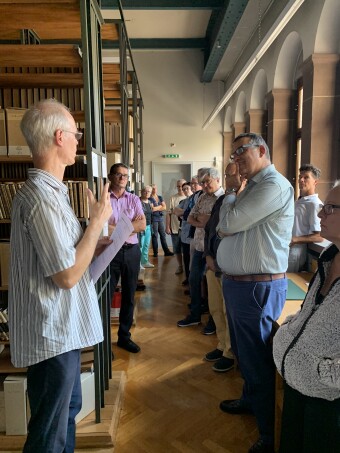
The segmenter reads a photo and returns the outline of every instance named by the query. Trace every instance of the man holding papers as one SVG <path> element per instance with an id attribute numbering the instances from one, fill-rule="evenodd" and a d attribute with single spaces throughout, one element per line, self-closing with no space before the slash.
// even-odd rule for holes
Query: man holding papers
<path id="1" fill-rule="evenodd" d="M 135 353 L 140 352 L 140 347 L 134 342 L 131 339 L 130 329 L 133 321 L 134 299 L 140 266 L 140 251 L 138 243 L 137 233 L 146 229 L 146 224 L 145 217 L 139 197 L 127 191 L 126 188 L 128 180 L 128 168 L 125 164 L 117 163 L 111 167 L 108 177 L 110 181 L 110 200 L 112 208 L 112 214 L 109 220 L 109 235 L 114 230 L 123 213 L 131 220 L 134 230 L 127 240 L 110 263 L 111 283 L 111 290 L 113 294 L 120 278 L 122 293 L 117 345 L 122 348 L 130 352 Z"/>

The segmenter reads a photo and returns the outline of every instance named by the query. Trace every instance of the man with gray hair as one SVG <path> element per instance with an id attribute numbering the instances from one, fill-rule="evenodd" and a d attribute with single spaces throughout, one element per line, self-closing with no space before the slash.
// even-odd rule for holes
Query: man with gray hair
<path id="1" fill-rule="evenodd" d="M 287 283 L 286 273 L 294 214 L 293 187 L 275 168 L 271 162 L 268 146 L 261 136 L 253 133 L 245 133 L 236 137 L 233 143 L 232 162 L 226 167 L 226 196 L 220 209 L 220 220 L 216 229 L 222 239 L 217 251 L 217 262 L 223 273 L 223 291 L 228 319 L 232 349 L 237 359 L 244 381 L 243 392 L 239 399 L 222 401 L 220 405 L 221 410 L 230 414 L 255 413 L 260 436 L 257 442 L 249 449 L 249 453 L 274 453 L 275 371 L 271 346 L 271 335 L 274 322 L 279 318 L 286 299 Z M 247 185 L 243 191 L 239 191 L 243 177 L 247 179 Z"/>
<path id="2" fill-rule="evenodd" d="M 224 194 L 224 190 L 221 186 L 219 172 L 214 168 L 209 168 L 201 179 L 201 184 L 203 188 L 204 192 L 200 197 L 192 209 L 188 218 L 188 222 L 195 227 L 194 240 L 194 251 L 192 257 L 189 279 L 191 301 L 190 308 L 190 314 L 185 318 L 177 323 L 177 327 L 186 327 L 200 324 L 201 320 L 201 306 L 203 302 L 201 292 L 201 283 L 205 269 L 204 246 L 204 242 L 205 232 L 204 227 L 209 219 L 212 208 L 218 197 Z"/>
<path id="3" fill-rule="evenodd" d="M 112 242 L 105 239 L 101 244 L 98 240 L 104 225 L 112 213 L 107 183 L 104 188 L 100 201 L 96 201 L 91 191 L 88 191 L 90 221 L 84 232 L 70 205 L 67 189 L 63 181 L 65 168 L 75 162 L 78 142 L 82 136 L 82 132 L 78 131 L 74 119 L 66 107 L 52 98 L 41 102 L 27 110 L 21 122 L 21 129 L 32 153 L 34 168 L 28 169 L 28 179 L 13 200 L 11 238 L 11 262 L 8 305 L 11 342 L 11 358 L 15 367 L 27 367 L 27 387 L 31 416 L 28 427 L 28 435 L 23 451 L 27 453 L 73 452 L 75 445 L 75 417 L 81 408 L 80 357 L 81 349 L 103 341 L 102 322 L 95 287 L 88 269 L 94 255 L 99 253 L 101 246 Z"/>

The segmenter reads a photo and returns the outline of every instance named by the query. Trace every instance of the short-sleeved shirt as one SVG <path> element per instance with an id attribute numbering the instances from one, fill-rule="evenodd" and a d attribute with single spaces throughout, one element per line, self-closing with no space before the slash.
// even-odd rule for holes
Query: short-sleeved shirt
<path id="1" fill-rule="evenodd" d="M 214 204 L 219 197 L 224 194 L 224 190 L 221 186 L 216 192 L 211 195 L 204 193 L 200 196 L 198 200 L 192 209 L 189 215 L 202 214 L 210 214 Z M 204 242 L 205 232 L 204 228 L 196 227 L 194 235 L 194 244 L 195 250 L 203 252 L 204 250 Z"/>
<path id="2" fill-rule="evenodd" d="M 110 193 L 110 199 L 112 210 L 112 214 L 109 219 L 108 223 L 115 226 L 118 222 L 121 214 L 123 211 L 131 221 L 135 219 L 136 216 L 140 215 L 144 215 L 144 213 L 141 202 L 138 196 L 129 192 L 125 191 L 122 196 L 118 198 L 111 190 Z M 128 237 L 127 243 L 134 244 L 138 244 L 138 237 L 136 233 Z"/>
<path id="3" fill-rule="evenodd" d="M 170 204 L 168 213 L 170 214 L 170 223 L 171 233 L 174 234 L 178 234 L 179 232 L 180 226 L 180 222 L 178 217 L 173 213 L 173 209 L 178 206 L 178 205 L 182 199 L 183 200 L 187 198 L 185 195 L 179 195 L 177 194 L 170 197 Z"/>
<path id="4" fill-rule="evenodd" d="M 302 236 L 311 234 L 321 231 L 320 223 L 320 219 L 318 216 L 318 214 L 323 205 L 322 201 L 319 199 L 318 194 L 315 194 L 307 196 L 301 197 L 295 202 L 294 211 L 294 224 L 293 229 L 292 236 Z"/>
<path id="5" fill-rule="evenodd" d="M 21 190 L 16 195 L 13 201 L 11 236 L 11 260 L 9 290 L 9 329 L 12 363 L 17 367 L 26 367 L 69 351 L 93 345 L 103 340 L 103 331 L 96 292 L 88 268 L 77 284 L 67 290 L 59 288 L 52 280 L 52 276 L 73 266 L 76 260 L 76 247 L 83 235 L 83 230 L 71 207 L 66 186 L 47 172 L 37 169 L 28 169 L 28 179 Z"/>
<path id="6" fill-rule="evenodd" d="M 152 222 L 158 222 L 163 221 L 163 211 L 153 211 L 152 216 Z M 152 197 L 149 198 L 149 200 L 155 207 L 157 207 L 161 205 L 163 201 L 163 197 L 161 195 L 157 195 L 158 199 L 158 201 L 154 200 L 156 199 Z"/>

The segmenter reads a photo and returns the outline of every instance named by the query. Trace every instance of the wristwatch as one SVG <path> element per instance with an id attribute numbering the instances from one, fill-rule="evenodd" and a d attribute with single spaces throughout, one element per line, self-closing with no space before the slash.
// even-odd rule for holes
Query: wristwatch
<path id="1" fill-rule="evenodd" d="M 226 190 L 225 193 L 228 194 L 236 193 L 236 189 L 234 188 L 230 188 Z"/>

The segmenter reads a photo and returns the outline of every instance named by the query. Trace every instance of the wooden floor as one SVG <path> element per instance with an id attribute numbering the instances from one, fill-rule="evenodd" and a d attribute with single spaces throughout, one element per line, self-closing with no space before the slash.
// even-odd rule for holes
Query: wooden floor
<path id="1" fill-rule="evenodd" d="M 216 373 L 211 368 L 212 364 L 203 360 L 205 353 L 216 348 L 217 342 L 216 335 L 205 336 L 201 334 L 202 326 L 178 328 L 175 323 L 188 313 L 187 303 L 191 300 L 184 294 L 182 285 L 183 275 L 174 275 L 177 266 L 175 257 L 160 257 L 149 259 L 155 264 L 155 268 L 145 270 L 145 283 L 147 287 L 145 291 L 135 293 L 138 306 L 137 324 L 132 329 L 132 337 L 141 347 L 141 353 L 131 354 L 115 346 L 117 326 L 112 327 L 114 358 L 113 371 L 126 371 L 126 379 L 123 406 L 118 426 L 115 447 L 107 449 L 76 449 L 77 453 L 190 453 L 246 453 L 258 437 L 255 419 L 249 415 L 231 415 L 223 413 L 219 410 L 220 400 L 238 398 L 242 388 L 242 380 L 237 369 L 224 373 Z M 207 321 L 207 315 L 203 315 L 203 322 Z"/>
<path id="2" fill-rule="evenodd" d="M 131 355 L 115 346 L 117 328 L 113 326 L 113 335 L 115 359 L 113 363 L 113 371 L 124 370 L 127 378 L 122 412 L 118 428 L 114 453 L 201 453 L 205 452 L 222 453 L 244 453 L 257 439 L 258 435 L 254 418 L 250 415 L 234 416 L 219 411 L 220 400 L 240 397 L 242 382 L 238 371 L 233 370 L 226 373 L 216 373 L 211 368 L 212 364 L 202 360 L 205 353 L 216 348 L 217 342 L 216 335 L 205 336 L 201 334 L 201 326 L 178 328 L 175 323 L 187 314 L 189 297 L 184 295 L 182 285 L 183 275 L 175 276 L 176 264 L 176 257 L 159 257 L 149 259 L 155 264 L 155 268 L 145 270 L 147 290 L 137 293 L 138 313 L 137 324 L 132 330 L 132 337 L 141 347 L 141 353 Z M 203 321 L 207 321 L 207 315 L 203 315 Z"/>

